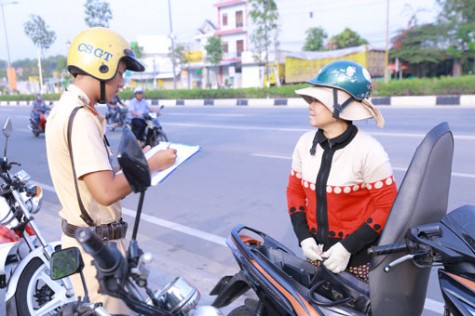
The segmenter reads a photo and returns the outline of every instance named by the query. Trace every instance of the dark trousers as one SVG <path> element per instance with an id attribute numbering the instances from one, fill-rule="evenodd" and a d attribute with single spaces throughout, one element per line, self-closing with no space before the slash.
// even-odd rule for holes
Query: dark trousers
<path id="1" fill-rule="evenodd" d="M 134 133 L 135 137 L 139 140 L 143 140 L 144 136 L 145 126 L 146 128 L 146 122 L 141 118 L 132 118 L 131 123 L 132 132 Z"/>

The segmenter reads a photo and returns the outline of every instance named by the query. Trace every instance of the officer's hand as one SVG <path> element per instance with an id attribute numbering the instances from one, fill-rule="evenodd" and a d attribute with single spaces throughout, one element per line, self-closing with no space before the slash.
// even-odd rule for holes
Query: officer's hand
<path id="1" fill-rule="evenodd" d="M 318 245 L 313 237 L 309 237 L 311 238 L 304 239 L 300 244 L 303 252 L 303 255 L 307 258 L 311 260 L 322 260 L 323 245 L 322 244 Z"/>
<path id="2" fill-rule="evenodd" d="M 150 169 L 151 171 L 162 170 L 166 169 L 174 164 L 176 160 L 176 149 L 168 148 L 170 149 L 161 150 L 157 152 L 151 157 L 148 159 Z"/>
<path id="3" fill-rule="evenodd" d="M 341 243 L 342 242 L 338 242 L 325 252 L 322 255 L 322 257 L 327 259 L 324 262 L 325 267 L 334 273 L 339 273 L 345 270 L 348 264 L 351 255 Z"/>

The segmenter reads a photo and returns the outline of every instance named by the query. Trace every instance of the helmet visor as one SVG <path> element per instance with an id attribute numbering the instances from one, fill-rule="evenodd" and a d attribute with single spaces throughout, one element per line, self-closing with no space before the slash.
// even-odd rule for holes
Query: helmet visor
<path id="1" fill-rule="evenodd" d="M 126 69 L 133 71 L 139 72 L 143 72 L 145 69 L 144 65 L 137 59 L 134 53 L 131 49 L 124 49 L 124 55 L 123 60 L 125 61 L 126 65 Z"/>

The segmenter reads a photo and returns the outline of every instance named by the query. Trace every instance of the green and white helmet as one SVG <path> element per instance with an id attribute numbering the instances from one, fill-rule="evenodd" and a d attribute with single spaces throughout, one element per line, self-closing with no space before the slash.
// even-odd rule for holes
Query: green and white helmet
<path id="1" fill-rule="evenodd" d="M 368 71 L 359 64 L 351 61 L 343 60 L 339 60 L 331 63 L 322 68 L 316 76 L 307 82 L 316 86 L 322 86 L 339 89 L 343 90 L 359 101 L 369 98 L 371 90 L 371 77 Z"/>
<path id="2" fill-rule="evenodd" d="M 331 63 L 322 68 L 316 76 L 307 82 L 312 86 L 294 91 L 304 98 L 307 103 L 311 104 L 313 100 L 317 100 L 324 104 L 332 114 L 334 118 L 350 121 L 370 118 L 374 118 L 379 127 L 384 127 L 384 119 L 378 108 L 373 105 L 369 97 L 371 90 L 371 77 L 368 71 L 364 67 L 357 63 L 345 60 L 339 60 Z"/>

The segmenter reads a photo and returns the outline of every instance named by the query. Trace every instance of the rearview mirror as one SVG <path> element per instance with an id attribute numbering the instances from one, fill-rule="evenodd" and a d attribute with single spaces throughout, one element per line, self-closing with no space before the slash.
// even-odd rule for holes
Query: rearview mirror
<path id="1" fill-rule="evenodd" d="M 134 192 L 144 192 L 151 184 L 151 177 L 148 163 L 143 152 L 134 135 L 129 128 L 124 128 L 122 136 L 119 146 L 117 158 L 120 166 L 129 184 Z"/>
<path id="2" fill-rule="evenodd" d="M 79 249 L 76 247 L 69 247 L 71 248 L 62 249 L 55 252 L 51 255 L 50 263 L 51 271 L 51 278 L 54 280 L 58 280 L 79 272 L 83 270 L 84 264 Z"/>
<path id="3" fill-rule="evenodd" d="M 10 118 L 7 118 L 7 119 L 4 125 L 3 129 L 3 133 L 6 138 L 10 137 L 12 130 L 12 126 Z"/>

